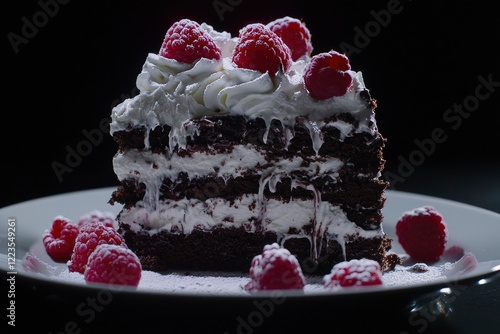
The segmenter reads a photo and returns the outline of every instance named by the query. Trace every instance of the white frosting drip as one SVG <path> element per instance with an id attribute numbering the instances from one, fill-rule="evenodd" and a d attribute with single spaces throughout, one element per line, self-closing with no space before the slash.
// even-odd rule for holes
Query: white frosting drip
<path id="1" fill-rule="evenodd" d="M 304 165 L 304 160 L 300 157 L 275 161 L 268 161 L 265 156 L 250 145 L 235 145 L 230 153 L 224 154 L 211 154 L 204 152 L 194 152 L 191 156 L 183 157 L 175 154 L 170 157 L 160 154 L 133 149 L 117 153 L 113 159 L 114 170 L 119 180 L 133 179 L 146 184 L 146 195 L 144 201 L 153 208 L 157 200 L 157 192 L 164 179 L 176 179 L 180 173 L 186 173 L 190 179 L 197 177 L 216 176 L 224 179 L 235 178 L 257 169 L 261 170 L 262 175 L 270 176 L 268 180 L 264 181 L 261 188 L 263 194 L 264 187 L 269 180 L 270 191 L 274 192 L 277 183 L 284 176 L 288 176 L 291 171 L 300 171 L 311 177 L 329 175 L 335 181 L 338 169 L 344 165 L 339 159 L 330 159 L 326 160 L 318 156 L 312 158 L 310 163 Z"/>
<path id="2" fill-rule="evenodd" d="M 184 123 L 194 118 L 203 116 L 229 114 L 246 116 L 250 118 L 263 118 L 268 126 L 274 118 L 280 120 L 284 126 L 293 127 L 297 117 L 304 117 L 313 123 L 340 113 L 351 113 L 360 123 L 357 132 L 372 132 L 374 119 L 370 109 L 366 107 L 366 101 L 361 100 L 356 93 L 365 86 L 353 86 L 351 90 L 343 96 L 321 101 L 312 99 L 303 86 L 300 73 L 279 74 L 272 79 L 269 75 L 253 70 L 234 68 L 226 58 L 221 63 L 214 60 L 201 59 L 191 68 L 172 59 L 167 59 L 155 54 L 149 54 L 146 62 L 136 82 L 141 93 L 135 97 L 127 99 L 112 109 L 111 133 L 140 125 L 146 125 L 149 129 L 159 125 L 167 124 L 174 128 L 181 128 Z M 351 72 L 355 78 L 361 77 L 361 72 Z M 172 132 L 171 136 L 181 136 L 184 134 Z M 176 140 L 183 144 L 185 140 Z"/>
<path id="3" fill-rule="evenodd" d="M 168 200 L 160 202 L 156 217 L 152 217 L 150 211 L 144 207 L 144 202 L 138 202 L 134 208 L 122 211 L 120 218 L 123 222 L 129 224 L 132 231 L 142 231 L 144 227 L 151 235 L 163 230 L 188 234 L 196 228 L 210 230 L 216 226 L 233 227 L 237 228 L 243 227 L 251 232 L 255 230 L 255 225 L 249 223 L 259 215 L 259 208 L 255 205 L 258 200 L 258 194 L 247 194 L 233 201 L 228 201 L 221 198 L 211 198 L 204 201 L 193 199 L 183 199 L 176 201 Z M 263 219 L 267 222 L 264 229 L 282 235 L 286 235 L 291 227 L 300 230 L 306 225 L 311 223 L 311 217 L 314 217 L 315 205 L 315 200 L 292 200 L 286 203 L 269 198 L 266 202 L 266 208 Z M 338 206 L 334 206 L 327 202 L 320 202 L 320 207 L 323 230 L 334 236 L 342 238 L 352 235 L 357 235 L 367 238 L 380 237 L 383 230 L 366 231 L 347 219 L 344 213 Z"/>
<path id="4" fill-rule="evenodd" d="M 304 122 L 314 140 L 316 152 L 321 147 L 321 138 L 315 138 L 317 132 L 314 123 L 318 126 L 323 119 L 341 113 L 351 113 L 360 124 L 355 132 L 372 132 L 376 130 L 374 115 L 359 96 L 359 92 L 366 89 L 361 72 L 349 71 L 353 77 L 353 84 L 344 96 L 323 100 L 316 100 L 310 97 L 303 84 L 303 71 L 310 58 L 297 60 L 288 73 L 279 73 L 273 78 L 266 73 L 253 70 L 234 67 L 231 61 L 232 51 L 238 40 L 225 32 L 217 32 L 210 25 L 202 24 L 203 28 L 210 34 L 221 48 L 223 56 L 221 60 L 211 60 L 203 58 L 193 64 L 186 64 L 151 53 L 147 57 L 136 83 L 141 93 L 124 101 L 112 110 L 111 133 L 136 126 L 147 126 L 147 131 L 159 125 L 169 124 L 172 128 L 170 135 L 171 150 L 178 144 L 180 148 L 185 147 L 187 133 L 183 125 L 195 117 L 228 114 L 245 116 L 249 118 L 263 118 L 269 128 L 272 120 L 278 119 L 286 129 L 293 128 L 297 118 L 301 117 L 311 123 Z M 264 136 L 264 142 L 267 137 L 267 132 Z"/>

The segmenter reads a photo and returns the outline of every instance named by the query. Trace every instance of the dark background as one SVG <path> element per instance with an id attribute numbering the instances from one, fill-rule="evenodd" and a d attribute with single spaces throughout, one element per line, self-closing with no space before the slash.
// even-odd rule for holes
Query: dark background
<path id="1" fill-rule="evenodd" d="M 7 2 L 3 10 L 4 34 L 4 102 L 1 131 L 3 184 L 0 200 L 0 207 L 39 197 L 118 184 L 110 162 L 117 148 L 107 132 L 103 133 L 100 123 L 108 119 L 112 108 L 117 102 L 136 94 L 135 81 L 148 53 L 159 51 L 165 31 L 173 22 L 184 17 L 211 24 L 216 30 L 230 32 L 234 35 L 247 23 L 268 21 L 287 15 L 303 19 L 312 34 L 313 54 L 333 49 L 348 53 L 353 70 L 362 70 L 367 87 L 378 102 L 377 116 L 379 129 L 387 139 L 385 176 L 391 175 L 392 189 L 445 197 L 500 211 L 500 153 L 498 135 L 499 119 L 500 81 L 498 41 L 500 34 L 498 15 L 491 1 L 445 1 L 433 2 L 412 0 L 359 1 L 336 1 L 329 3 L 312 0 L 298 2 L 233 0 L 195 1 L 149 1 L 95 2 L 43 0 Z M 446 121 L 443 117 L 449 109 L 470 102 L 468 117 Z M 475 97 L 480 77 L 499 83 L 479 92 L 488 95 L 480 100 Z M 440 127 L 447 138 L 438 142 L 432 140 L 432 132 Z M 70 167 L 67 158 L 72 149 L 85 153 L 78 158 L 72 157 Z M 69 168 L 57 175 L 53 164 Z M 90 144 L 85 132 L 92 133 L 94 142 Z M 423 150 L 415 141 L 427 143 Z M 12 38 L 26 38 L 19 41 L 13 45 Z"/>
<path id="2" fill-rule="evenodd" d="M 2 183 L 0 195 L 0 207 L 40 197 L 68 192 L 118 185 L 111 162 L 117 148 L 108 133 L 102 131 L 101 123 L 109 119 L 112 107 L 124 99 L 136 95 L 135 81 L 149 52 L 158 52 L 165 33 L 172 23 L 184 17 L 209 23 L 217 30 L 230 32 L 234 35 L 247 23 L 266 22 L 287 15 L 303 19 L 312 34 L 314 54 L 332 49 L 349 53 L 352 68 L 363 72 L 365 83 L 378 103 L 377 118 L 379 129 L 387 139 L 385 157 L 387 161 L 384 175 L 392 179 L 392 189 L 448 198 L 500 212 L 500 157 L 499 138 L 500 114 L 499 18 L 494 1 L 355 0 L 345 1 L 279 1 L 223 0 L 193 1 L 98 1 L 32 0 L 4 2 L 2 11 L 4 70 L 3 101 L 0 137 Z M 492 283 L 468 289 L 453 306 L 452 322 L 430 322 L 438 333 L 490 333 L 498 328 L 499 285 Z M 20 305 L 32 305 L 28 316 L 55 319 L 61 323 L 74 316 L 75 305 L 68 305 L 31 287 L 17 297 Z M 400 328 L 398 320 L 407 326 L 408 317 L 399 318 L 380 307 L 376 317 L 388 327 Z M 467 117 L 444 120 L 445 114 L 465 104 L 469 110 Z M 69 169 L 58 177 L 53 165 L 68 166 L 68 153 L 74 150 L 85 152 L 80 158 L 71 157 Z M 494 82 L 489 90 L 482 87 L 479 77 Z M 443 134 L 437 143 L 432 134 L 440 128 Z M 148 320 L 148 316 L 137 316 L 138 325 Z M 18 46 L 12 44 L 12 38 L 17 38 Z M 110 327 L 121 323 L 109 321 Z M 91 132 L 93 143 L 86 137 Z M 20 276 L 17 289 L 21 293 Z"/>

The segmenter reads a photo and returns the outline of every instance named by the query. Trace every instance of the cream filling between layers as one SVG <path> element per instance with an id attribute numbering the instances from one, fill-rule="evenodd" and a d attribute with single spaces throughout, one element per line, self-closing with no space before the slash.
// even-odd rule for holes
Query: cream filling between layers
<path id="1" fill-rule="evenodd" d="M 332 176 L 343 166 L 343 162 L 336 158 L 325 159 L 319 156 L 310 157 L 309 162 L 305 162 L 303 158 L 299 156 L 287 159 L 272 161 L 267 160 L 265 155 L 249 144 L 247 145 L 235 145 L 231 152 L 223 154 L 213 154 L 199 151 L 191 153 L 191 156 L 180 156 L 175 153 L 171 156 L 133 149 L 117 153 L 113 159 L 113 168 L 119 180 L 130 178 L 140 179 L 147 178 L 157 179 L 162 176 L 174 180 L 182 173 L 187 173 L 190 178 L 216 175 L 225 179 L 241 176 L 247 172 L 258 169 L 263 174 L 289 173 L 295 171 L 305 172 L 309 177 L 328 175 Z"/>
<path id="2" fill-rule="evenodd" d="M 190 156 L 182 157 L 174 153 L 169 157 L 163 154 L 157 154 L 147 151 L 133 149 L 117 153 L 113 159 L 113 168 L 119 180 L 133 179 L 146 185 L 146 193 L 144 199 L 145 205 L 154 210 L 159 199 L 159 190 L 163 181 L 167 179 L 174 180 L 178 178 L 180 173 L 186 173 L 190 179 L 197 177 L 212 176 L 220 177 L 226 180 L 244 175 L 245 173 L 258 171 L 264 181 L 263 188 L 268 182 L 271 192 L 281 178 L 289 176 L 293 172 L 300 172 L 305 173 L 311 178 L 322 176 L 330 176 L 335 183 L 337 171 L 343 166 L 343 162 L 336 158 L 326 159 L 319 156 L 311 157 L 311 162 L 307 163 L 300 157 L 275 161 L 268 161 L 264 154 L 255 149 L 251 144 L 246 145 L 235 145 L 230 153 L 224 154 L 212 154 L 204 152 L 193 152 Z"/>
<path id="3" fill-rule="evenodd" d="M 195 228 L 209 231 L 217 226 L 238 228 L 242 227 L 249 232 L 255 232 L 256 226 L 252 223 L 258 216 L 262 214 L 262 225 L 265 231 L 275 232 L 283 244 L 290 237 L 308 238 L 314 249 L 318 237 L 326 236 L 328 240 L 336 240 L 341 246 L 345 255 L 345 248 L 349 236 L 357 236 L 365 238 L 383 237 L 382 227 L 371 231 L 364 230 L 349 220 L 341 208 L 325 201 L 291 199 L 287 202 L 271 199 L 265 200 L 265 211 L 257 204 L 260 200 L 258 194 L 247 194 L 230 202 L 221 198 L 211 198 L 204 201 L 193 199 L 170 200 L 160 201 L 157 211 L 151 212 L 142 201 L 137 203 L 135 207 L 123 210 L 120 214 L 120 220 L 124 223 L 129 225 L 131 230 L 135 232 L 146 232 L 152 235 L 162 231 L 187 234 L 191 233 Z M 303 231 L 304 226 L 308 225 L 312 222 L 317 228 L 312 235 Z M 288 235 L 290 228 L 294 228 L 300 232 L 298 234 Z"/>

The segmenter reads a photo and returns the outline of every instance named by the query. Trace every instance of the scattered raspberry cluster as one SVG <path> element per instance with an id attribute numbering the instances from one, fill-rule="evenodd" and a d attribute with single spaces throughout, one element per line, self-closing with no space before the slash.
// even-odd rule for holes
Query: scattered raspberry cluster
<path id="1" fill-rule="evenodd" d="M 303 290 L 306 284 L 306 281 L 297 258 L 285 248 L 281 247 L 276 243 L 264 246 L 262 254 L 255 256 L 252 261 L 250 269 L 250 280 L 245 287 L 247 291 L 278 290 Z M 331 273 L 323 277 L 324 287 L 328 289 L 335 289 L 383 284 L 382 277 L 382 272 L 378 262 L 370 259 L 356 259 L 354 260 L 340 262 L 333 267 Z"/>
<path id="2" fill-rule="evenodd" d="M 396 224 L 396 234 L 402 247 L 413 260 L 428 263 L 436 261 L 443 255 L 448 237 L 447 227 L 442 215 L 434 207 L 426 205 L 404 212 Z M 250 291 L 281 289 L 303 289 L 306 283 L 299 264 L 295 256 L 286 249 L 275 243 L 265 246 L 263 252 L 252 260 L 250 271 L 250 281 L 245 288 Z M 323 277 L 323 284 L 326 289 L 337 290 L 345 288 L 383 285 L 383 273 L 378 262 L 371 259 L 361 258 L 341 262 L 334 265 L 330 273 Z"/>
<path id="3" fill-rule="evenodd" d="M 251 23 L 240 29 L 238 39 L 232 55 L 232 62 L 236 67 L 254 70 L 269 74 L 272 78 L 279 72 L 287 73 L 290 69 L 293 62 L 305 58 L 310 58 L 310 61 L 304 70 L 303 76 L 305 88 L 313 99 L 323 100 L 344 95 L 352 84 L 353 78 L 349 72 L 351 68 L 347 57 L 335 51 L 325 52 L 312 56 L 313 47 L 311 41 L 311 34 L 303 21 L 286 16 L 265 24 L 261 23 Z M 210 34 L 203 29 L 200 24 L 189 19 L 183 19 L 176 22 L 168 29 L 159 52 L 161 56 L 190 64 L 202 58 L 220 60 L 222 54 L 221 50 Z"/>
<path id="4" fill-rule="evenodd" d="M 84 273 L 86 269 L 88 258 L 96 248 L 98 246 L 102 244 L 109 244 L 118 245 L 123 247 L 127 247 L 123 238 L 115 229 L 104 225 L 101 221 L 94 221 L 85 225 L 80 229 L 75 241 L 75 246 L 74 246 L 71 258 L 68 263 L 68 267 L 69 271 L 74 272 Z"/>
<path id="5" fill-rule="evenodd" d="M 83 274 L 86 282 L 114 284 L 137 286 L 141 277 L 142 269 L 140 261 L 136 255 L 128 248 L 123 238 L 114 227 L 114 216 L 110 213 L 97 210 L 93 210 L 82 215 L 76 223 L 61 215 L 55 217 L 50 228 L 45 231 L 42 240 L 47 253 L 55 262 L 67 262 L 69 271 Z"/>
<path id="6" fill-rule="evenodd" d="M 61 215 L 55 217 L 50 228 L 44 232 L 42 240 L 48 255 L 56 262 L 67 262 L 69 271 L 83 273 L 86 282 L 138 286 L 142 271 L 140 260 L 127 246 L 123 238 L 114 228 L 114 217 L 111 213 L 94 210 L 81 216 L 76 223 Z M 396 233 L 403 248 L 415 261 L 430 262 L 437 261 L 444 252 L 447 239 L 447 227 L 442 215 L 433 206 L 423 206 L 404 212 L 396 223 Z M 249 271 L 250 280 L 244 288 L 249 291 L 277 290 L 303 290 L 307 282 L 297 259 L 288 249 L 274 243 L 264 246 L 262 253 L 253 258 Z M 363 258 L 340 262 L 334 265 L 330 273 L 323 277 L 324 288 L 335 290 L 352 287 L 383 285 L 383 275 L 378 261 Z"/>

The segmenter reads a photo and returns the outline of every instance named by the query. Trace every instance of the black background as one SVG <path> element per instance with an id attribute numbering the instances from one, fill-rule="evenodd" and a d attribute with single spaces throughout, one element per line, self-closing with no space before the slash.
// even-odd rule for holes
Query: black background
<path id="1" fill-rule="evenodd" d="M 228 0 L 184 1 L 94 1 L 33 0 L 4 2 L 2 11 L 4 68 L 3 102 L 0 133 L 1 155 L 0 207 L 28 200 L 62 193 L 118 185 L 111 162 L 117 148 L 108 133 L 102 133 L 100 124 L 109 118 L 112 107 L 124 99 L 136 95 L 135 81 L 149 52 L 158 52 L 167 28 L 176 21 L 184 17 L 210 24 L 217 30 L 235 34 L 247 23 L 266 22 L 287 15 L 303 19 L 312 34 L 313 54 L 330 50 L 349 51 L 352 69 L 362 71 L 367 86 L 378 103 L 377 118 L 380 131 L 387 138 L 385 175 L 393 176 L 392 189 L 449 198 L 500 212 L 500 157 L 499 138 L 500 114 L 499 18 L 494 1 L 355 0 L 347 1 L 274 1 Z M 454 305 L 454 324 L 439 328 L 439 321 L 428 324 L 443 333 L 479 333 L 481 328 L 498 328 L 499 285 L 492 284 L 468 289 Z M 20 305 L 33 306 L 21 318 L 38 316 L 55 320 L 51 330 L 73 317 L 75 305 L 63 303 L 52 295 L 29 288 L 18 297 Z M 86 149 L 84 156 L 58 178 L 53 166 L 55 162 L 67 166 L 68 150 Z M 470 115 L 459 124 L 443 119 L 456 106 L 477 101 L 478 105 L 469 105 Z M 401 328 L 396 321 L 407 325 L 407 317 L 400 318 L 381 307 L 376 316 L 387 327 Z M 441 128 L 447 139 L 432 144 L 432 132 Z M 495 82 L 490 91 L 480 88 L 480 77 Z M 143 313 L 136 319 L 139 326 L 149 320 Z M 89 147 L 85 133 L 94 133 L 93 142 Z M 12 37 L 25 39 L 21 44 L 13 45 Z M 490 95 L 479 100 L 475 96 L 477 92 Z M 423 150 L 416 142 L 428 143 Z M 31 30 L 27 26 L 35 23 L 39 26 Z M 102 325 L 116 326 L 120 321 Z M 217 3 L 225 6 L 216 10 Z"/>
<path id="2" fill-rule="evenodd" d="M 119 101 L 136 94 L 135 81 L 148 53 L 159 51 L 165 31 L 173 22 L 184 17 L 211 24 L 218 31 L 226 30 L 235 36 L 246 23 L 269 21 L 287 15 L 303 19 L 312 34 L 314 54 L 332 49 L 348 53 L 353 70 L 362 70 L 367 87 L 378 102 L 377 116 L 379 129 L 387 139 L 385 172 L 396 177 L 391 189 L 443 196 L 500 211 L 500 183 L 485 178 L 500 171 L 499 127 L 500 73 L 498 63 L 499 19 L 491 1 L 444 1 L 434 2 L 411 0 L 359 1 L 337 1 L 329 3 L 311 0 L 298 2 L 237 0 L 195 1 L 188 0 L 172 2 L 160 1 L 95 2 L 43 0 L 9 2 L 4 5 L 3 15 L 4 27 L 4 101 L 1 136 L 2 150 L 2 181 L 0 207 L 35 198 L 72 191 L 117 185 L 111 162 L 116 147 L 110 136 L 100 130 L 100 123 L 109 118 L 112 107 Z M 471 116 L 461 119 L 461 124 L 444 120 L 447 110 L 466 102 L 480 102 L 469 106 Z M 423 152 L 414 141 L 429 142 L 436 127 L 443 129 L 446 139 Z M 496 83 L 487 97 L 474 100 L 480 76 Z M 73 167 L 68 165 L 68 151 L 81 149 L 81 161 L 72 159 Z M 68 166 L 68 170 L 57 175 L 53 163 Z M 85 131 L 95 133 L 94 142 L 89 146 Z M 403 161 L 409 161 L 413 167 L 404 169 Z M 17 44 L 12 39 L 27 38 Z M 28 24 L 34 24 L 36 29 L 29 29 Z M 479 183 L 479 188 L 466 192 Z"/>

